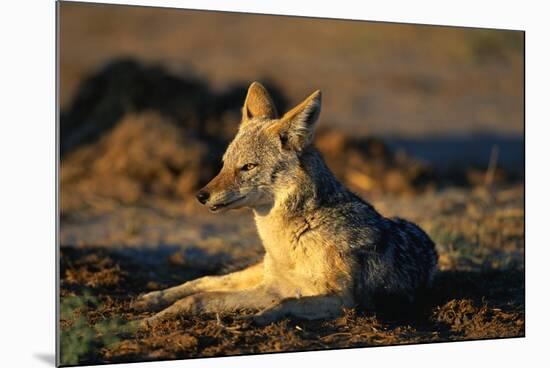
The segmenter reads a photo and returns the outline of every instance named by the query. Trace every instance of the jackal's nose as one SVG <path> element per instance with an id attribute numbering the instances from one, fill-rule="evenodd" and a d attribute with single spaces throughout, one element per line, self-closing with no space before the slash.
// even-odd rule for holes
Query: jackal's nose
<path id="1" fill-rule="evenodd" d="M 200 203 L 205 204 L 209 198 L 210 196 L 210 195 L 207 191 L 201 190 L 196 195 L 196 197 Z"/>

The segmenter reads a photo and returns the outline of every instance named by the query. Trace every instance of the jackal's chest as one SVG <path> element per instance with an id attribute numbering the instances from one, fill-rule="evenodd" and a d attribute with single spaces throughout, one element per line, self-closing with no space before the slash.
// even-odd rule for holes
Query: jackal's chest
<path id="1" fill-rule="evenodd" d="M 272 256 L 276 260 L 286 263 L 292 264 L 296 262 L 294 253 L 300 244 L 308 239 L 303 238 L 306 226 L 296 221 L 289 222 L 274 216 L 266 217 L 261 217 L 257 216 L 256 219 L 257 230 L 266 252 Z"/>
<path id="2" fill-rule="evenodd" d="M 257 217 L 256 222 L 259 234 L 266 251 L 266 272 L 279 284 L 284 284 L 291 291 L 299 290 L 302 295 L 315 295 L 345 289 L 350 280 L 351 270 L 352 265 L 346 257 L 337 251 L 338 250 L 319 229 L 314 229 L 306 221 L 284 222 L 275 218 L 265 218 Z"/>

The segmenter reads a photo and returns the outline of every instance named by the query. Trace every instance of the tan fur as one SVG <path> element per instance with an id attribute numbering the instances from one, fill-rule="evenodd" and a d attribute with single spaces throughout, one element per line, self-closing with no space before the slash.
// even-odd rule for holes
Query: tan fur
<path id="1" fill-rule="evenodd" d="M 243 108 L 243 121 L 246 121 L 253 117 L 258 117 L 272 119 L 277 118 L 277 111 L 268 93 L 262 85 L 254 81 L 249 88 Z"/>
<path id="2" fill-rule="evenodd" d="M 264 87 L 255 81 L 250 87 L 244 103 L 242 121 L 238 132 L 223 157 L 224 164 L 219 174 L 197 194 L 197 198 L 213 212 L 245 207 L 253 209 L 257 229 L 265 250 L 264 261 L 244 270 L 222 276 L 208 276 L 165 290 L 153 292 L 140 297 L 134 304 L 135 308 L 145 310 L 163 310 L 145 321 L 146 324 L 183 314 L 231 312 L 247 309 L 256 311 L 255 319 L 257 323 L 268 323 L 287 316 L 312 319 L 336 316 L 343 308 L 368 303 L 372 289 L 413 292 L 422 283 L 409 284 L 430 277 L 428 270 L 436 260 L 432 241 L 413 224 L 385 219 L 370 206 L 345 189 L 328 170 L 317 151 L 312 146 L 314 126 L 321 110 L 321 91 L 316 91 L 279 119 L 272 101 Z M 410 255 L 411 262 L 401 264 L 401 259 L 392 257 L 397 252 Z M 381 233 L 392 227 L 396 233 Z M 418 243 L 402 243 L 413 238 Z M 362 271 L 369 261 L 367 275 Z M 378 243 L 381 239 L 392 244 Z"/>
<path id="3" fill-rule="evenodd" d="M 322 318 L 338 314 L 343 306 L 351 306 L 353 302 L 350 290 L 352 265 L 336 252 L 336 248 L 325 242 L 331 238 L 310 230 L 308 222 L 301 219 L 289 219 L 282 204 L 286 198 L 285 191 L 290 194 L 299 188 L 289 187 L 281 191 L 271 209 L 265 212 L 261 205 L 255 211 L 255 221 L 266 252 L 263 262 L 244 270 L 223 276 L 208 276 L 164 290 L 149 293 L 140 297 L 133 304 L 134 308 L 144 310 L 158 310 L 170 306 L 144 322 L 149 324 L 161 319 L 172 317 L 178 314 L 220 312 L 242 309 L 253 309 L 260 310 L 256 317 L 257 323 L 266 323 L 290 314 L 309 319 Z M 276 119 L 277 112 L 265 88 L 255 81 L 250 87 L 243 108 L 242 127 L 255 118 Z M 305 118 L 301 116 L 320 103 L 320 91 L 316 91 L 301 103 L 287 113 L 276 123 L 271 125 L 271 134 L 277 134 L 291 128 L 292 124 L 306 124 Z M 223 169 L 207 186 L 213 193 L 223 193 L 223 189 L 235 181 L 235 172 Z M 297 136 L 296 140 L 309 140 L 308 131 L 304 126 L 304 136 Z M 225 198 L 223 194 L 215 199 Z"/>
<path id="4" fill-rule="evenodd" d="M 341 293 L 348 289 L 351 282 L 350 267 L 346 265 L 339 255 L 334 252 L 335 248 L 326 243 L 330 236 L 326 238 L 315 232 L 308 232 L 309 226 L 306 221 L 287 219 L 284 207 L 278 201 L 267 215 L 255 210 L 255 219 L 259 235 L 266 251 L 265 260 L 265 280 L 287 280 L 283 283 L 277 282 L 282 295 L 287 296 L 297 295 L 304 296 L 322 295 L 332 293 Z"/>

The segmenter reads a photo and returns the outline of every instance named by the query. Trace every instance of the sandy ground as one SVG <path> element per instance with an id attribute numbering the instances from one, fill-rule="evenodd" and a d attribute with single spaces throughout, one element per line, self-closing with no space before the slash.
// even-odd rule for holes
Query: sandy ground
<path id="1" fill-rule="evenodd" d="M 430 297 L 417 310 L 402 314 L 375 315 L 366 311 L 346 311 L 345 315 L 337 319 L 311 322 L 287 319 L 265 327 L 256 327 L 241 314 L 183 317 L 148 330 L 136 331 L 128 327 L 128 322 L 147 316 L 133 311 L 128 305 L 139 293 L 175 285 L 202 275 L 223 273 L 241 268 L 258 260 L 263 253 L 250 214 L 246 211 L 212 216 L 199 209 L 192 215 L 178 203 L 154 200 L 144 205 L 95 210 L 69 217 L 62 221 L 61 235 L 62 355 L 67 363 L 90 363 L 135 361 L 304 350 L 524 336 L 524 239 L 523 186 L 514 186 L 494 190 L 455 188 L 409 197 L 380 197 L 372 202 L 387 216 L 398 214 L 418 222 L 437 243 L 440 270 Z"/>

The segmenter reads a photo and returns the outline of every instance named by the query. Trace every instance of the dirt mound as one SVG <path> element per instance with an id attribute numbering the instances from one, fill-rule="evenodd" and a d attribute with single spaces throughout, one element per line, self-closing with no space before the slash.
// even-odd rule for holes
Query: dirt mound
<path id="1" fill-rule="evenodd" d="M 206 81 L 188 73 L 178 73 L 161 66 L 141 64 L 131 59 L 123 59 L 111 62 L 83 81 L 70 107 L 61 114 L 60 126 L 61 174 L 61 213 L 65 214 L 90 207 L 102 207 L 114 203 L 131 204 L 136 203 L 148 196 L 173 197 L 183 198 L 192 193 L 213 176 L 219 168 L 221 155 L 227 144 L 235 133 L 240 119 L 240 110 L 247 91 L 248 82 L 234 84 L 221 91 L 214 91 Z M 286 100 L 272 82 L 263 80 L 272 93 L 273 100 L 282 108 L 286 108 Z"/>
<path id="2" fill-rule="evenodd" d="M 113 203 L 129 205 L 138 203 L 148 196 L 186 199 L 216 174 L 220 167 L 220 159 L 226 144 L 202 137 L 194 129 L 184 129 L 175 121 L 154 111 L 126 114 L 113 128 L 105 133 L 98 141 L 80 146 L 65 156 L 61 163 L 61 212 L 67 213 L 91 207 L 101 207 L 106 204 Z M 413 193 L 426 188 L 433 182 L 433 176 L 428 166 L 403 155 L 395 155 L 381 141 L 374 139 L 355 139 L 333 131 L 323 133 L 318 140 L 318 144 L 332 170 L 353 190 L 376 194 L 385 193 Z"/>
<path id="3" fill-rule="evenodd" d="M 207 81 L 186 73 L 179 73 L 160 66 L 149 66 L 130 60 L 118 60 L 109 64 L 84 81 L 71 106 L 61 116 L 61 210 L 63 214 L 91 207 L 97 208 L 109 203 L 135 204 L 149 197 L 186 199 L 219 171 L 222 153 L 235 133 L 240 119 L 240 109 L 246 93 L 248 81 L 233 85 L 221 91 L 214 91 Z M 353 190 L 362 194 L 414 194 L 449 182 L 460 185 L 483 185 L 487 171 L 474 172 L 461 170 L 448 174 L 436 171 L 428 163 L 417 160 L 403 152 L 390 149 L 383 141 L 374 137 L 356 137 L 337 130 L 321 128 L 316 137 L 316 143 L 335 175 Z M 287 108 L 287 100 L 278 87 L 269 81 L 264 81 L 281 111 Z M 494 182 L 505 181 L 504 174 L 497 169 L 493 172 Z"/>
<path id="4" fill-rule="evenodd" d="M 62 160 L 60 181 L 62 190 L 61 201 L 61 212 L 71 211 L 106 200 L 116 201 L 125 204 L 136 203 L 146 195 L 171 196 L 183 197 L 192 192 L 215 174 L 219 160 L 217 154 L 212 154 L 212 149 L 191 130 L 185 131 L 171 119 L 162 116 L 155 112 L 148 111 L 141 113 L 132 113 L 127 115 L 110 131 L 94 144 L 88 144 L 77 148 Z"/>
<path id="5" fill-rule="evenodd" d="M 353 190 L 375 194 L 387 193 L 398 194 L 409 194 L 424 190 L 435 184 L 435 176 L 430 166 L 411 157 L 401 152 L 393 152 L 382 140 L 372 137 L 354 137 L 332 130 L 321 130 L 317 136 L 317 145 L 322 152 L 329 167 Z"/>
<path id="6" fill-rule="evenodd" d="M 111 129 L 127 114 L 152 110 L 172 119 L 180 127 L 193 130 L 200 138 L 210 140 L 216 143 L 226 141 L 231 138 L 240 118 L 240 110 L 250 81 L 235 83 L 220 91 L 214 91 L 207 81 L 189 72 L 180 72 L 158 65 L 147 65 L 132 59 L 117 59 L 107 64 L 82 82 L 74 99 L 68 109 L 60 115 L 61 152 L 63 156 L 82 144 L 94 142 Z M 287 103 L 278 86 L 268 79 L 259 79 L 269 89 L 275 103 L 282 109 L 287 108 Z"/>

